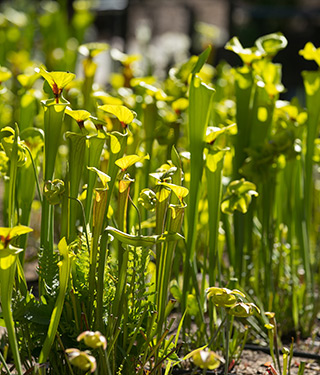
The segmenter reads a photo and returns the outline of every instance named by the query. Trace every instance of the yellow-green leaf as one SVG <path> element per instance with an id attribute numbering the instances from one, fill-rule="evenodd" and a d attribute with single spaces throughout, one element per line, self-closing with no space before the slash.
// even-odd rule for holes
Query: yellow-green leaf
<path id="1" fill-rule="evenodd" d="M 162 202 L 167 199 L 170 194 L 170 190 L 163 188 L 161 188 L 160 191 L 159 191 L 156 193 L 156 197 L 159 202 Z"/>
<path id="2" fill-rule="evenodd" d="M 128 179 L 123 179 L 119 181 L 119 192 L 121 193 L 123 193 L 129 188 L 130 184 L 135 180 Z"/>
<path id="3" fill-rule="evenodd" d="M 0 238 L 2 243 L 4 244 L 8 244 L 13 238 L 30 232 L 34 230 L 33 229 L 26 226 L 20 225 L 19 225 L 12 228 L 2 227 L 0 227 Z"/>
<path id="4" fill-rule="evenodd" d="M 126 107 L 122 105 L 110 105 L 107 104 L 103 105 L 98 107 L 98 108 L 104 111 L 117 117 L 120 122 L 127 125 L 131 123 L 135 117 L 133 112 L 129 109 Z"/>
<path id="5" fill-rule="evenodd" d="M 219 163 L 224 156 L 224 151 L 218 151 L 220 152 L 213 153 L 209 153 L 207 156 L 206 161 L 206 165 L 207 167 L 212 173 L 216 171 L 218 163 Z"/>
<path id="6" fill-rule="evenodd" d="M 304 49 L 299 51 L 299 54 L 305 58 L 307 60 L 314 60 L 320 67 L 320 48 L 316 48 L 311 42 L 307 42 L 304 48 Z"/>
<path id="7" fill-rule="evenodd" d="M 104 188 L 106 188 L 108 187 L 108 183 L 111 179 L 112 178 L 105 173 L 94 167 L 87 167 L 87 169 L 96 173 L 100 179 Z"/>
<path id="8" fill-rule="evenodd" d="M 69 107 L 66 107 L 65 112 L 68 115 L 78 122 L 82 122 L 86 120 L 91 116 L 90 112 L 89 112 L 85 110 L 73 110 Z"/>
<path id="9" fill-rule="evenodd" d="M 186 188 L 182 186 L 180 186 L 173 184 L 165 182 L 160 182 L 159 184 L 167 187 L 173 191 L 173 192 L 178 198 L 181 202 L 189 193 L 189 190 Z"/>
<path id="10" fill-rule="evenodd" d="M 123 171 L 127 170 L 128 168 L 138 162 L 140 162 L 146 159 L 148 160 L 150 159 L 149 155 L 142 156 L 134 155 L 128 155 L 126 156 L 121 158 L 117 160 L 116 160 L 115 164 Z"/>
<path id="11" fill-rule="evenodd" d="M 59 71 L 48 72 L 42 67 L 34 69 L 36 72 L 41 74 L 41 75 L 48 83 L 52 89 L 54 94 L 56 95 L 60 95 L 64 87 L 68 85 L 75 77 L 75 74 L 69 72 L 65 72 Z"/>
<path id="12" fill-rule="evenodd" d="M 111 151 L 113 154 L 117 154 L 121 149 L 121 145 L 117 137 L 110 133 L 108 133 L 108 134 L 110 138 L 110 145 Z"/>

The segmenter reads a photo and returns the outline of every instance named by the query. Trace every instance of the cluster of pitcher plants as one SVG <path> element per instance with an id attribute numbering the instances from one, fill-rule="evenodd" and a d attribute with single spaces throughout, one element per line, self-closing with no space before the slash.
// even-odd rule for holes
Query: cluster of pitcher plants
<path id="1" fill-rule="evenodd" d="M 24 13 L 6 7 L 0 18 L 0 36 L 4 41 L 0 59 L 0 166 L 3 226 L 0 230 L 0 266 L 1 324 L 7 329 L 0 346 L 1 374 L 174 374 L 176 369 L 200 368 L 203 373 L 216 369 L 227 374 L 239 362 L 246 340 L 253 338 L 269 344 L 271 353 L 278 351 L 279 337 L 300 333 L 305 336 L 311 335 L 319 305 L 319 260 L 317 254 L 319 215 L 319 179 L 317 166 L 320 161 L 319 125 L 320 109 L 320 70 L 304 72 L 305 102 L 280 100 L 280 94 L 286 90 L 281 81 L 281 67 L 272 60 L 288 44 L 281 32 L 260 37 L 252 48 L 244 48 L 235 36 L 226 44 L 226 48 L 239 55 L 244 65 L 234 68 L 223 62 L 214 68 L 206 63 L 212 52 L 210 46 L 200 55 L 171 68 L 164 80 L 142 73 L 141 56 L 125 54 L 103 43 L 84 43 L 85 31 L 94 20 L 84 1 L 75 1 L 72 23 L 62 22 L 66 14 L 62 3 L 46 2 L 39 17 L 38 44 L 34 46 L 35 31 L 30 25 L 34 10 Z M 101 53 L 109 54 L 116 70 L 105 87 L 96 82 L 97 56 Z M 37 254 L 37 286 L 30 287 L 23 271 L 31 253 Z M 297 57 L 315 61 L 320 67 L 320 49 L 308 42 Z M 280 362 L 275 359 L 275 372 L 281 374 Z M 287 374 L 288 352 L 282 373 Z M 74 74 L 77 65 L 80 77 Z M 274 312 L 280 325 L 276 326 Z"/>

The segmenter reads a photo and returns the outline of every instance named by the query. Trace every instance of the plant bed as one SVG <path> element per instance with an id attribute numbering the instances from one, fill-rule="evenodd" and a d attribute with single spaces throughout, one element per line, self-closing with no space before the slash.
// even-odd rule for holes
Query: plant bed
<path id="1" fill-rule="evenodd" d="M 300 342 L 286 350 L 280 339 L 295 333 L 296 337 L 312 337 L 319 308 L 319 260 L 317 255 L 319 216 L 319 164 L 320 71 L 303 72 L 305 87 L 305 108 L 296 98 L 289 102 L 282 99 L 281 66 L 272 60 L 287 44 L 286 37 L 279 32 L 260 37 L 251 48 L 244 48 L 235 36 L 227 43 L 226 48 L 239 55 L 243 65 L 234 68 L 223 62 L 214 67 L 208 64 L 212 51 L 210 46 L 199 55 L 170 68 L 163 80 L 149 74 L 153 67 L 143 70 L 142 56 L 130 55 L 101 42 L 84 43 L 85 30 L 93 22 L 93 16 L 84 2 L 74 2 L 75 10 L 70 26 L 66 21 L 65 9 L 57 3 L 45 3 L 37 20 L 38 29 L 33 29 L 34 9 L 18 13 L 9 7 L 4 10 L 1 34 L 5 41 L 0 62 L 0 175 L 3 181 L 2 207 L 3 225 L 0 229 L 0 268 L 1 324 L 6 327 L 7 337 L 3 337 L 0 360 L 2 373 L 78 375 L 93 373 L 110 375 L 199 373 L 206 374 L 238 373 L 307 374 L 317 370 L 317 365 L 311 362 L 297 370 L 296 352 L 313 352 L 307 347 L 300 351 Z M 109 78 L 108 87 L 100 85 L 95 78 L 98 63 L 95 56 L 108 52 L 117 70 Z M 297 56 L 320 64 L 320 49 L 308 42 Z M 27 280 L 27 250 L 37 257 L 37 285 Z M 272 353 L 272 360 L 257 352 L 245 350 L 245 343 L 257 342 Z M 82 74 L 73 74 L 78 61 Z M 33 33 L 37 33 L 39 44 L 33 44 Z"/>

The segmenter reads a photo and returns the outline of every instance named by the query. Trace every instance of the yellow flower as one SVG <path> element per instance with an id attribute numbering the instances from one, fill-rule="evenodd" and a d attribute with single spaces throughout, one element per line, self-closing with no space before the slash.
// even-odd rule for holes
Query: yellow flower
<path id="1" fill-rule="evenodd" d="M 237 296 L 246 297 L 243 293 L 236 289 L 232 290 L 231 290 L 227 288 L 211 287 L 207 289 L 207 299 L 211 298 L 214 304 L 221 307 L 230 307 L 234 305 L 234 304 L 238 302 L 238 300 Z"/>
<path id="2" fill-rule="evenodd" d="M 85 351 L 84 352 L 77 349 L 71 348 L 73 349 L 67 349 L 66 352 L 68 355 L 70 363 L 84 371 L 90 371 L 92 374 L 96 369 L 96 359 Z"/>
<path id="3" fill-rule="evenodd" d="M 255 305 L 256 304 L 250 303 L 239 302 L 230 307 L 228 313 L 237 317 L 243 317 L 245 318 L 250 316 L 253 315 L 255 309 L 258 311 L 256 312 L 260 312 L 259 308 Z"/>
<path id="4" fill-rule="evenodd" d="M 220 365 L 221 358 L 214 352 L 205 347 L 205 349 L 199 348 L 192 352 L 192 358 L 195 365 L 203 369 L 207 369 L 212 370 L 218 368 Z"/>
<path id="5" fill-rule="evenodd" d="M 84 341 L 84 343 L 91 348 L 95 349 L 102 346 L 103 349 L 105 350 L 107 346 L 107 342 L 105 336 L 102 335 L 101 332 L 97 331 L 96 332 L 90 331 L 84 331 L 77 337 L 77 341 L 85 340 Z"/>

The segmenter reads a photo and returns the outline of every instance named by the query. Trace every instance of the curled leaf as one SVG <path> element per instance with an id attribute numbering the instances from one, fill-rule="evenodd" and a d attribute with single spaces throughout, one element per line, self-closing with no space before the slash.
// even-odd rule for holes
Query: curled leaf
<path id="1" fill-rule="evenodd" d="M 45 197 L 51 205 L 55 205 L 60 203 L 65 190 L 64 182 L 62 180 L 58 179 L 54 179 L 53 181 L 46 181 L 46 182 L 43 189 L 43 193 Z"/>
<path id="2" fill-rule="evenodd" d="M 255 184 L 251 183 L 252 182 L 247 181 L 243 178 L 244 179 L 232 181 L 228 186 L 225 194 L 222 201 L 221 205 L 221 209 L 223 213 L 232 214 L 236 210 L 237 210 L 243 213 L 246 213 L 252 198 L 252 196 L 258 196 Z"/>
<path id="3" fill-rule="evenodd" d="M 157 197 L 156 199 L 156 194 L 150 189 L 146 188 L 141 191 L 138 199 L 138 203 L 142 205 L 143 207 L 149 211 L 154 211 L 156 205 Z"/>

